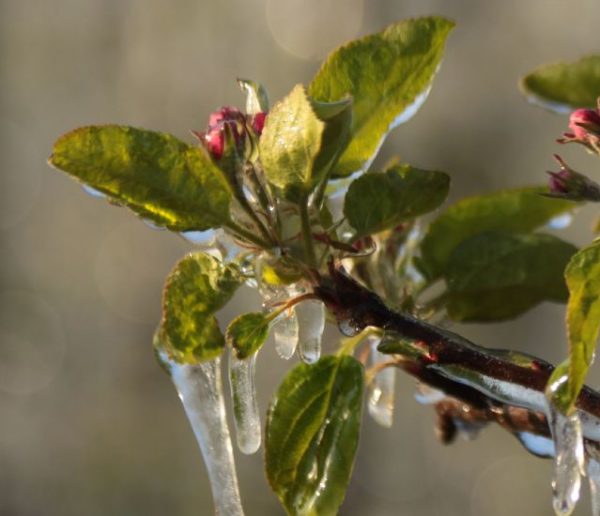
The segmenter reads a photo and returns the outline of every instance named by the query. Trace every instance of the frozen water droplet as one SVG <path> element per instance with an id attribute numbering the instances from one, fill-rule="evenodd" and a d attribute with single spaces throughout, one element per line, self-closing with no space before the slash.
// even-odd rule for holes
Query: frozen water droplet
<path id="1" fill-rule="evenodd" d="M 245 454 L 253 454 L 259 449 L 261 442 L 261 427 L 254 378 L 257 353 L 245 359 L 238 359 L 235 351 L 231 349 L 229 357 L 229 375 L 238 448 Z"/>
<path id="2" fill-rule="evenodd" d="M 321 351 L 321 340 L 324 329 L 325 321 L 325 310 L 324 305 L 321 301 L 315 300 L 306 300 L 295 306 L 296 315 L 298 323 L 298 347 L 300 356 L 303 361 L 308 364 L 316 362 L 319 359 Z"/>
<path id="3" fill-rule="evenodd" d="M 394 400 L 395 394 L 395 382 L 396 370 L 392 367 L 388 367 L 377 373 L 369 385 L 368 398 L 368 410 L 371 417 L 380 425 L 387 428 L 391 428 L 393 423 Z M 371 348 L 371 365 L 376 366 L 388 360 L 389 356 L 379 352 L 377 349 L 380 339 L 377 337 L 369 337 Z"/>
<path id="4" fill-rule="evenodd" d="M 549 402 L 547 412 L 547 416 L 554 442 L 555 452 L 554 472 L 552 481 L 554 509 L 557 515 L 562 516 L 570 515 L 574 509 L 580 495 L 581 477 L 584 467 L 584 456 L 583 439 L 580 419 L 577 413 L 567 416 L 562 413 Z"/>
<path id="5" fill-rule="evenodd" d="M 433 388 L 427 385 L 422 383 L 418 383 L 415 395 L 415 398 L 418 403 L 425 405 L 435 404 L 445 399 L 447 394 L 439 390 Z"/>
<path id="6" fill-rule="evenodd" d="M 276 351 L 281 358 L 288 360 L 293 356 L 298 343 L 299 331 L 298 321 L 294 306 L 281 315 L 274 324 L 272 328 L 275 344 Z"/>
<path id="7" fill-rule="evenodd" d="M 170 372 L 171 378 L 176 388 L 195 436 L 200 447 L 210 480 L 216 514 L 222 516 L 244 516 L 241 503 L 229 430 L 226 418 L 220 367 L 220 358 L 198 364 L 180 364 L 167 358 L 162 353 L 160 358 Z"/>
<path id="8" fill-rule="evenodd" d="M 595 447 L 587 446 L 587 467 L 586 469 L 590 488 L 592 511 L 593 516 L 600 516 L 600 451 Z"/>
<path id="9" fill-rule="evenodd" d="M 82 184 L 82 189 L 89 195 L 95 198 L 100 199 L 106 199 L 107 195 L 89 186 L 84 184 L 83 186 Z"/>
<path id="10" fill-rule="evenodd" d="M 192 243 L 192 244 L 204 247 L 209 247 L 215 245 L 215 231 L 211 229 L 204 231 L 190 231 L 182 232 L 181 235 L 184 239 Z"/>
<path id="11" fill-rule="evenodd" d="M 166 228 L 158 225 L 152 221 L 151 220 L 142 218 L 141 220 L 143 221 L 145 225 L 152 229 L 156 231 L 164 231 Z"/>
<path id="12" fill-rule="evenodd" d="M 342 320 L 338 322 L 338 329 L 344 336 L 348 337 L 352 337 L 357 335 L 360 331 L 356 326 L 354 322 L 350 320 Z"/>
<path id="13" fill-rule="evenodd" d="M 527 432 L 521 432 L 515 435 L 524 447 L 531 453 L 540 457 L 555 457 L 555 448 L 553 440 L 547 437 Z"/>
<path id="14" fill-rule="evenodd" d="M 553 218 L 548 221 L 547 227 L 551 229 L 564 229 L 570 226 L 574 216 L 570 213 L 564 213 Z"/>

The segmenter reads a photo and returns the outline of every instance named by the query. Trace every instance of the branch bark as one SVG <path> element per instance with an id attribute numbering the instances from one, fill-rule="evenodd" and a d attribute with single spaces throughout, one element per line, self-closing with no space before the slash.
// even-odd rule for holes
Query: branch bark
<path id="1" fill-rule="evenodd" d="M 355 335 L 370 325 L 395 334 L 406 342 L 394 349 L 395 365 L 424 383 L 445 393 L 448 399 L 435 407 L 439 417 L 439 428 L 449 428 L 449 418 L 466 424 L 495 422 L 515 434 L 526 432 L 548 437 L 550 433 L 546 419 L 547 407 L 545 392 L 547 382 L 554 368 L 550 363 L 533 356 L 511 351 L 486 349 L 473 343 L 457 334 L 444 330 L 412 316 L 389 309 L 377 295 L 363 286 L 345 272 L 342 267 L 331 262 L 328 276 L 323 276 L 314 291 L 335 316 L 341 331 L 346 335 Z M 590 442 L 600 442 L 600 394 L 586 386 L 582 389 L 576 404 L 581 419 L 584 436 Z M 442 441 L 451 442 L 451 433 L 439 431 Z"/>

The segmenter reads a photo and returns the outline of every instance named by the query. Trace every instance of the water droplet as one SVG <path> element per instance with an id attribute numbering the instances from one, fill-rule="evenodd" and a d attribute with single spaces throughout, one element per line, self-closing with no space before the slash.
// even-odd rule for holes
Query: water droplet
<path id="1" fill-rule="evenodd" d="M 373 379 L 369 385 L 368 394 L 368 407 L 369 415 L 380 425 L 387 428 L 391 428 L 393 423 L 393 419 L 395 392 L 395 383 L 396 371 L 394 367 L 387 367 L 378 373 Z M 377 348 L 380 341 L 380 337 L 369 337 L 369 341 L 371 348 L 371 366 L 376 366 L 388 360 L 390 356 L 379 352 Z"/>
<path id="2" fill-rule="evenodd" d="M 555 459 L 552 483 L 553 493 L 553 505 L 557 516 L 566 516 L 571 514 L 580 496 L 581 478 L 584 467 L 584 457 L 583 438 L 580 420 L 577 413 L 567 416 L 555 408 L 552 404 L 548 402 L 547 415 L 548 421 L 554 442 L 555 452 Z"/>
<path id="3" fill-rule="evenodd" d="M 324 329 L 325 321 L 325 308 L 323 302 L 316 300 L 306 300 L 295 306 L 296 315 L 298 322 L 298 348 L 301 359 L 306 363 L 314 363 L 319 359 L 321 351 L 321 340 Z"/>
<path id="4" fill-rule="evenodd" d="M 198 364 L 180 364 L 171 360 L 159 351 L 161 361 L 166 364 L 202 453 L 209 476 L 216 515 L 243 516 L 243 511 L 241 503 L 230 435 L 226 418 L 220 366 L 220 358 Z"/>
<path id="5" fill-rule="evenodd" d="M 82 189 L 89 195 L 97 199 L 105 199 L 109 196 L 89 186 L 84 184 L 83 186 L 82 184 Z"/>
<path id="6" fill-rule="evenodd" d="M 234 418 L 238 448 L 245 454 L 253 454 L 259 449 L 261 442 L 261 427 L 254 379 L 255 375 L 256 353 L 250 357 L 243 359 L 237 358 L 235 350 L 231 350 L 229 356 L 229 377 L 233 406 Z"/>
<path id="7" fill-rule="evenodd" d="M 573 215 L 570 213 L 565 213 L 557 216 L 553 218 L 547 223 L 547 227 L 551 229 L 564 229 L 570 226 L 573 220 Z"/>

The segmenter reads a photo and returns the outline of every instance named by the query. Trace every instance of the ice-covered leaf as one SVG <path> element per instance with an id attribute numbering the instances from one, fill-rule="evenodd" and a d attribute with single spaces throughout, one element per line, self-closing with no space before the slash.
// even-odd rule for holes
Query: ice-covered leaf
<path id="1" fill-rule="evenodd" d="M 261 348 L 268 337 L 270 321 L 265 314 L 258 312 L 250 312 L 236 317 L 229 325 L 226 332 L 226 338 L 227 344 L 233 347 L 238 359 L 244 359 L 252 355 Z"/>
<path id="2" fill-rule="evenodd" d="M 334 169 L 334 176 L 345 176 L 365 168 L 371 162 L 388 132 L 399 124 L 409 119 L 425 99 L 442 58 L 446 39 L 455 23 L 440 17 L 426 17 L 402 21 L 392 25 L 383 31 L 351 42 L 339 48 L 329 55 L 309 87 L 309 94 L 317 101 L 333 102 L 350 95 L 353 99 L 351 141 Z"/>
<path id="3" fill-rule="evenodd" d="M 213 314 L 227 303 L 242 281 L 237 269 L 231 264 L 224 264 L 213 257 L 201 252 L 195 252 L 187 256 L 178 263 L 167 278 L 163 295 L 163 313 L 160 329 L 160 337 L 164 347 L 171 357 L 179 362 L 194 363 L 210 360 L 221 354 L 225 341 L 216 319 Z"/>
<path id="4" fill-rule="evenodd" d="M 362 365 L 350 356 L 326 356 L 313 365 L 301 364 L 290 371 L 278 389 L 267 416 L 266 439 L 266 472 L 270 484 L 289 514 L 299 515 L 318 514 L 335 514 L 343 500 L 352 469 L 358 441 L 364 384 Z"/>
<path id="5" fill-rule="evenodd" d="M 62 170 L 99 192 L 108 196 L 118 204 L 123 204 L 142 217 L 159 226 L 163 226 L 175 231 L 204 230 L 222 225 L 229 220 L 231 190 L 223 174 L 202 149 L 187 144 L 170 135 L 126 126 L 107 125 L 82 127 L 64 135 L 56 141 L 49 163 Z"/>
<path id="6" fill-rule="evenodd" d="M 451 255 L 446 266 L 445 278 L 448 286 L 448 314 L 452 319 L 460 321 L 496 321 L 516 317 L 544 300 L 565 302 L 568 295 L 563 272 L 570 258 L 577 250 L 574 246 L 553 236 L 540 234 L 513 234 L 489 232 L 477 235 L 461 243 Z"/>
<path id="7" fill-rule="evenodd" d="M 600 55 L 591 55 L 570 63 L 562 62 L 540 66 L 522 79 L 521 86 L 525 94 L 534 102 L 555 111 L 568 112 L 576 108 L 589 107 L 595 107 L 597 100 L 600 95 Z"/>
<path id="8" fill-rule="evenodd" d="M 383 173 L 365 174 L 352 182 L 345 198 L 344 213 L 348 221 L 356 231 L 358 237 L 379 232 L 394 227 L 403 222 L 432 211 L 441 205 L 447 197 L 450 180 L 449 176 L 442 172 L 423 170 L 404 164 L 393 166 Z"/>
<path id="9" fill-rule="evenodd" d="M 569 300 L 567 306 L 567 331 L 569 346 L 569 368 L 568 397 L 565 403 L 570 406 L 575 400 L 584 382 L 588 369 L 592 362 L 597 343 L 600 326 L 600 242 L 596 242 L 591 245 L 582 249 L 572 257 L 565 271 L 566 280 L 569 291 Z"/>
<path id="10" fill-rule="evenodd" d="M 547 198 L 539 195 L 548 190 L 543 187 L 529 187 L 512 190 L 504 190 L 463 199 L 450 207 L 430 225 L 421 244 L 422 259 L 419 265 L 430 279 L 436 279 L 444 273 L 447 261 L 454 250 L 461 242 L 477 234 L 490 231 L 524 233 L 531 231 L 547 223 L 558 215 L 572 211 L 577 205 L 572 202 Z"/>

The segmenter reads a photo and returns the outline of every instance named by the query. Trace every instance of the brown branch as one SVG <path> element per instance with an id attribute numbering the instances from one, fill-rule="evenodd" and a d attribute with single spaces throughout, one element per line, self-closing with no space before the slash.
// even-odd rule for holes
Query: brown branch
<path id="1" fill-rule="evenodd" d="M 412 341 L 395 365 L 415 377 L 420 381 L 441 391 L 454 401 L 436 407 L 440 420 L 440 428 L 448 427 L 450 416 L 468 423 L 482 423 L 495 422 L 513 433 L 528 432 L 549 437 L 549 432 L 543 407 L 532 407 L 516 394 L 511 398 L 507 394 L 494 392 L 493 388 L 480 385 L 469 378 L 482 378 L 514 387 L 516 391 L 533 392 L 542 402 L 546 384 L 555 367 L 540 358 L 518 353 L 518 360 L 511 356 L 513 352 L 483 348 L 458 335 L 436 327 L 413 316 L 390 310 L 377 295 L 360 284 L 346 273 L 342 268 L 331 263 L 329 276 L 323 276 L 314 290 L 335 316 L 341 331 L 347 335 L 356 334 L 368 326 L 373 326 L 398 335 Z M 600 394 L 587 387 L 583 387 L 575 406 L 600 422 Z M 453 375 L 447 371 L 460 371 Z"/>

